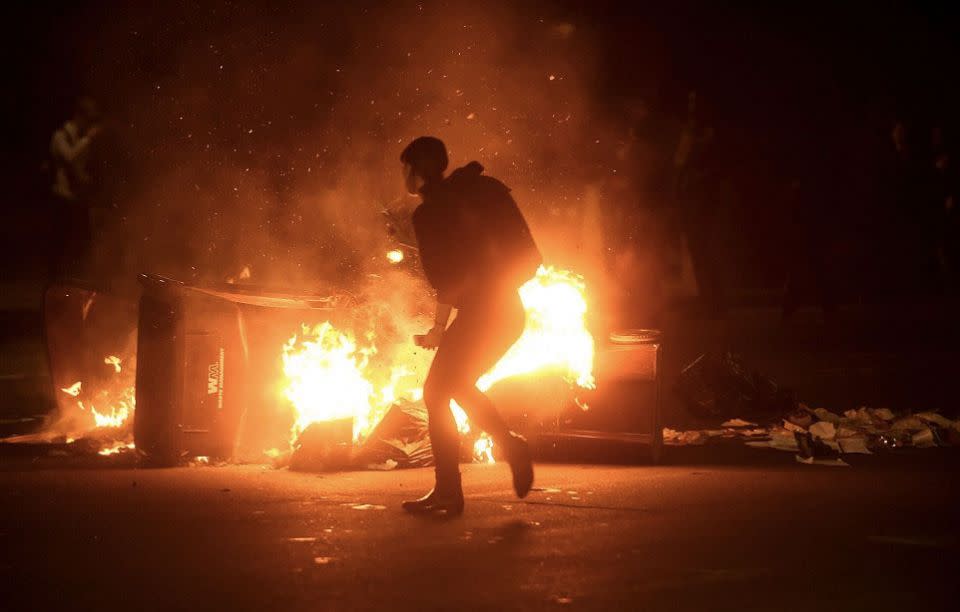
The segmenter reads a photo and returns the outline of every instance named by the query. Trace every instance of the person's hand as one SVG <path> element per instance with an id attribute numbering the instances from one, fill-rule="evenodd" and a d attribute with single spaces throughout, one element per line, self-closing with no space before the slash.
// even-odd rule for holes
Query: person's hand
<path id="1" fill-rule="evenodd" d="M 422 348 L 433 350 L 439 347 L 444 331 L 441 327 L 434 327 L 426 334 L 414 336 L 414 341 L 416 345 Z"/>

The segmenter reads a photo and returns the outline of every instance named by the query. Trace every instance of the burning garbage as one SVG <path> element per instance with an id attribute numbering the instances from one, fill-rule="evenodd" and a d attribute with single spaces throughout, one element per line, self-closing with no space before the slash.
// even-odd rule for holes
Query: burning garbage
<path id="1" fill-rule="evenodd" d="M 294 444 L 294 449 L 290 458 L 290 469 L 303 471 L 313 471 L 343 469 L 351 466 L 351 455 L 353 431 L 353 420 L 349 418 L 313 422 L 302 431 Z"/>
<path id="2" fill-rule="evenodd" d="M 337 329 L 329 320 L 316 325 L 306 325 L 283 346 L 284 392 L 295 414 L 291 436 L 294 449 L 290 465 L 327 467 L 332 430 L 324 426 L 310 432 L 313 424 L 349 420 L 352 424 L 352 441 L 358 448 L 359 464 L 380 464 L 390 459 L 403 467 L 430 464 L 425 411 L 422 405 L 422 387 L 428 354 L 422 351 L 407 354 L 425 363 L 378 363 L 377 334 L 371 330 L 362 335 Z M 595 385 L 593 372 L 595 345 L 586 323 L 587 301 L 584 279 L 571 272 L 550 267 L 541 267 L 534 278 L 521 287 L 520 294 L 528 322 L 524 333 L 500 362 L 476 384 L 484 392 L 506 378 L 529 375 L 561 377 L 574 387 L 591 388 Z M 495 455 L 491 438 L 472 429 L 462 409 L 453 401 L 451 405 L 460 433 L 466 435 L 475 461 L 492 462 Z"/>
<path id="3" fill-rule="evenodd" d="M 293 336 L 283 347 L 283 372 L 286 379 L 284 392 L 294 411 L 294 421 L 292 435 L 295 440 L 311 425 L 319 422 L 348 421 L 352 428 L 350 440 L 359 440 L 366 436 L 394 396 L 394 390 L 383 386 L 376 388 L 367 373 L 371 355 L 377 353 L 372 334 L 368 335 L 366 344 L 360 347 L 354 335 L 339 331 L 328 321 L 312 327 L 304 325 L 300 334 Z M 391 377 L 386 384 L 396 381 L 395 377 Z"/>
<path id="4" fill-rule="evenodd" d="M 80 411 L 88 413 L 91 419 L 93 428 L 109 428 L 118 429 L 127 426 L 134 410 L 135 403 L 134 390 L 133 386 L 123 382 L 99 389 L 96 393 L 84 394 L 83 381 L 78 381 L 72 385 L 60 391 L 76 399 L 76 404 Z M 115 366 L 115 374 L 122 374 L 119 358 L 111 356 L 106 358 L 105 363 Z M 99 411 L 97 405 L 102 406 Z"/>
<path id="5" fill-rule="evenodd" d="M 69 450 L 89 455 L 141 457 L 146 465 L 198 464 L 197 456 L 214 466 L 230 460 L 264 461 L 301 470 L 388 469 L 431 465 L 432 457 L 422 390 L 431 355 L 411 342 L 412 331 L 421 327 L 415 315 L 360 293 L 344 297 L 277 293 L 236 285 L 194 287 L 159 277 L 143 276 L 139 317 L 124 318 L 123 329 L 99 329 L 97 338 L 129 339 L 120 351 L 91 354 L 92 346 L 68 344 L 66 333 L 50 347 L 53 362 L 61 364 L 55 378 L 62 414 L 72 414 L 73 429 L 60 431 L 59 442 L 80 441 Z M 509 351 L 477 384 L 503 398 L 506 406 L 515 406 L 517 422 L 557 435 L 556 428 L 591 429 L 583 418 L 593 415 L 619 432 L 638 410 L 613 407 L 624 398 L 595 396 L 597 347 L 587 322 L 588 296 L 584 278 L 568 270 L 543 265 L 519 291 L 526 316 L 525 332 Z M 455 401 L 450 406 L 462 438 L 462 460 L 492 463 L 500 451 L 489 436 L 472 425 Z M 95 321 L 100 305 L 85 295 L 71 303 L 70 311 Z M 536 415 L 526 408 L 531 393 L 541 394 Z M 65 366 L 64 353 L 83 360 L 84 367 Z M 573 409 L 582 417 L 575 425 L 561 416 Z M 625 353 L 621 349 L 611 360 L 618 362 Z M 610 366 L 608 356 L 600 360 L 603 368 Z"/>
<path id="6" fill-rule="evenodd" d="M 110 326 L 98 330 L 98 339 L 130 339 L 121 352 L 91 355 L 94 343 L 67 343 L 83 335 L 55 328 L 50 346 L 62 416 L 70 414 L 71 426 L 60 431 L 62 440 L 96 440 L 73 448 L 104 455 L 145 454 L 163 466 L 201 455 L 217 462 L 231 457 L 238 438 L 262 428 L 288 427 L 285 438 L 262 444 L 259 454 L 275 455 L 279 463 L 300 469 L 379 466 L 409 467 L 430 464 L 431 456 L 421 389 L 431 354 L 414 346 L 406 330 L 417 327 L 413 319 L 400 328 L 366 312 L 362 303 L 337 310 L 334 301 L 310 296 L 295 297 L 252 294 L 239 285 L 204 289 L 157 277 L 142 276 L 138 352 L 135 316 L 123 319 L 123 331 Z M 484 391 L 509 378 L 554 379 L 574 389 L 594 388 L 594 341 L 586 323 L 587 299 L 585 281 L 573 272 L 543 266 L 520 291 L 527 318 L 526 331 L 506 356 L 477 383 Z M 98 314 L 106 298 L 69 287 L 56 295 L 72 295 L 63 311 L 76 326 L 111 322 Z M 466 458 L 491 463 L 496 451 L 490 438 L 471 426 L 461 408 L 452 402 Z M 302 324 L 276 341 L 271 339 L 294 317 L 320 322 Z M 389 313 L 392 320 L 409 315 Z"/>
<path id="7" fill-rule="evenodd" d="M 136 366 L 136 310 L 134 301 L 87 286 L 61 283 L 49 286 L 44 295 L 44 322 L 53 396 L 58 410 L 48 416 L 42 430 L 36 433 L 5 438 L 4 442 L 21 444 L 23 449 L 30 447 L 57 455 L 74 456 L 100 455 L 111 456 L 130 454 L 134 447 L 132 428 L 135 400 L 134 381 Z"/>

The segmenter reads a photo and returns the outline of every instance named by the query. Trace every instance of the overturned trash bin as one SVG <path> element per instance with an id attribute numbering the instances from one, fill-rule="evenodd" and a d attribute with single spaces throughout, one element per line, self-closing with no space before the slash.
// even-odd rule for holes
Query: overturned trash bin
<path id="1" fill-rule="evenodd" d="M 140 303 L 138 334 L 138 364 L 136 385 L 135 444 L 150 465 L 162 466 L 175 464 L 182 455 L 203 456 L 222 459 L 231 457 L 244 407 L 246 352 L 244 347 L 241 316 L 237 304 L 207 296 L 180 282 L 154 275 L 140 275 L 143 290 Z"/>
<path id="2" fill-rule="evenodd" d="M 291 329 L 297 329 L 301 320 L 329 311 L 323 297 L 272 293 L 253 287 L 197 287 L 156 275 L 139 275 L 142 291 L 139 312 L 134 439 L 148 466 L 170 466 L 187 457 L 207 457 L 216 461 L 234 458 L 241 440 L 250 440 L 252 446 L 264 448 L 250 437 L 262 435 L 270 427 L 284 427 L 277 419 L 257 418 L 258 413 L 269 413 L 277 365 L 276 350 Z"/>
<path id="3" fill-rule="evenodd" d="M 607 344 L 597 351 L 596 390 L 582 395 L 582 399 L 561 414 L 553 428 L 541 432 L 537 437 L 537 449 L 540 456 L 582 459 L 602 459 L 621 460 L 644 455 L 655 464 L 659 462 L 662 448 L 661 393 L 662 334 L 658 330 L 632 329 L 611 333 Z"/>

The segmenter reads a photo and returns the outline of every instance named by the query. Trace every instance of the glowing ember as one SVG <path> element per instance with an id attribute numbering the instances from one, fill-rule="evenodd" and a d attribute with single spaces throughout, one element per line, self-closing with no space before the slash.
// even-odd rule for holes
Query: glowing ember
<path id="1" fill-rule="evenodd" d="M 121 360 L 117 357 L 112 355 L 105 358 L 104 361 L 105 364 L 113 366 L 116 374 L 121 372 Z"/>
<path id="2" fill-rule="evenodd" d="M 252 273 L 249 266 L 244 266 L 236 276 L 227 277 L 226 282 L 228 284 L 235 284 L 241 281 L 248 280 L 252 277 Z"/>
<path id="3" fill-rule="evenodd" d="M 68 387 L 60 389 L 65 393 L 74 397 L 78 397 L 82 389 L 82 381 L 77 381 L 72 385 Z"/>
<path id="4" fill-rule="evenodd" d="M 131 450 L 135 449 L 135 444 L 132 442 L 116 442 L 108 447 L 101 448 L 97 453 L 101 455 L 106 456 L 117 454 L 125 450 Z"/>
<path id="5" fill-rule="evenodd" d="M 493 444 L 492 439 L 484 432 L 474 443 L 473 454 L 475 460 L 478 461 L 488 463 L 496 463 L 492 454 Z"/>
<path id="6" fill-rule="evenodd" d="M 392 250 L 386 253 L 386 257 L 390 263 L 395 264 L 401 263 L 404 259 L 404 253 L 400 250 Z"/>

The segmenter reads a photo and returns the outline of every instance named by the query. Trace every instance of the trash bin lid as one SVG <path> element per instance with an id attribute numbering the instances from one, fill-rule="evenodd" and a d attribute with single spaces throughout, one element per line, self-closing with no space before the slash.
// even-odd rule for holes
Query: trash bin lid
<path id="1" fill-rule="evenodd" d="M 626 329 L 624 330 L 618 330 L 610 333 L 609 338 L 610 342 L 614 344 L 624 345 L 637 344 L 652 344 L 660 342 L 662 334 L 660 330 L 648 329 Z"/>

